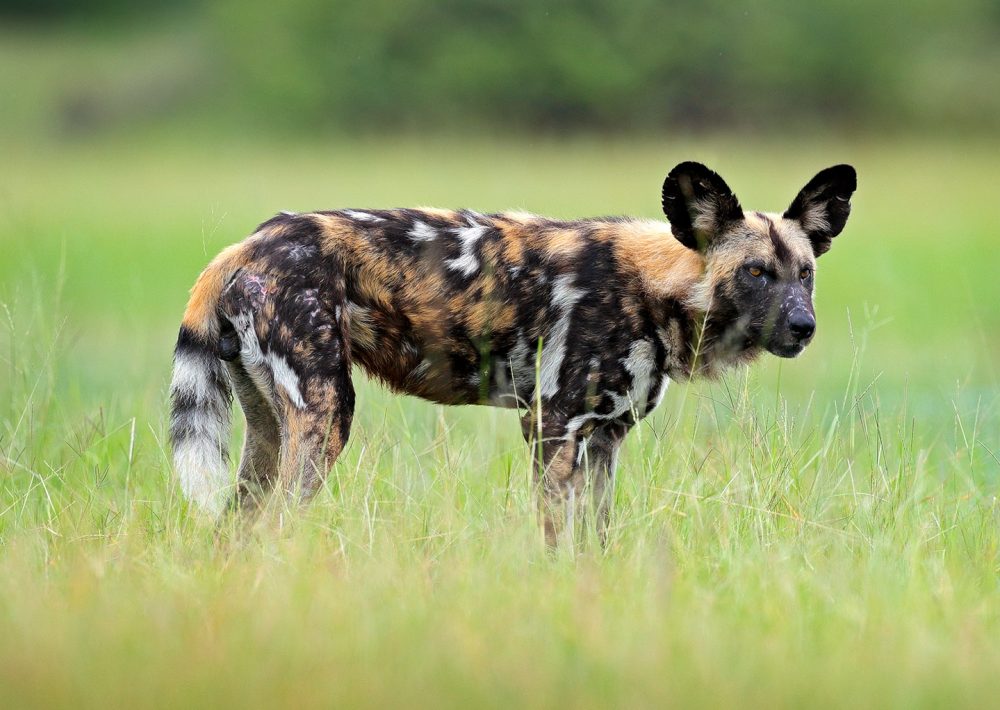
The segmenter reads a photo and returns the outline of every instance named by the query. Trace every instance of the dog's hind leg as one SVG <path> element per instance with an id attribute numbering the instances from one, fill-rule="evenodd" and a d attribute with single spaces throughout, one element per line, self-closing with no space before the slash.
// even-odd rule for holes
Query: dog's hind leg
<path id="1" fill-rule="evenodd" d="M 306 270 L 264 275 L 248 269 L 238 273 L 223 293 L 220 313 L 233 327 L 220 338 L 220 354 L 231 361 L 230 373 L 248 421 L 248 435 L 240 471 L 238 507 L 253 509 L 277 485 L 290 502 L 306 502 L 315 494 L 347 440 L 354 411 L 354 392 L 350 376 L 350 359 L 346 303 L 342 281 L 335 268 L 325 276 Z"/>
<path id="2" fill-rule="evenodd" d="M 237 360 L 227 363 L 234 389 L 245 416 L 246 428 L 242 457 L 239 465 L 236 491 L 231 501 L 230 508 L 249 515 L 258 510 L 273 487 L 278 475 L 279 455 L 281 440 L 280 430 L 271 393 L 262 392 L 241 362 Z"/>
<path id="3" fill-rule="evenodd" d="M 310 378 L 299 404 L 289 399 L 283 403 L 281 460 L 279 471 L 279 479 L 289 501 L 308 502 L 317 492 L 347 442 L 354 411 L 354 391 L 348 367 L 345 362 L 341 376 L 329 378 Z"/>
<path id="4" fill-rule="evenodd" d="M 340 290 L 334 285 L 323 289 L 304 286 L 288 290 L 277 298 L 275 309 L 282 326 L 271 331 L 266 359 L 271 372 L 281 435 L 281 447 L 278 480 L 289 502 L 307 502 L 316 494 L 347 441 L 354 413 L 355 395 L 352 381 L 346 307 Z"/>
<path id="5" fill-rule="evenodd" d="M 255 511 L 277 484 L 289 503 L 307 502 L 315 495 L 347 441 L 353 416 L 355 397 L 345 343 L 339 329 L 322 327 L 310 333 L 303 332 L 290 343 L 271 338 L 266 351 L 260 351 L 242 361 L 229 363 L 234 387 L 247 420 L 247 435 L 239 470 L 236 506 L 245 511 Z M 254 333 L 243 327 L 241 337 L 247 343 Z"/>

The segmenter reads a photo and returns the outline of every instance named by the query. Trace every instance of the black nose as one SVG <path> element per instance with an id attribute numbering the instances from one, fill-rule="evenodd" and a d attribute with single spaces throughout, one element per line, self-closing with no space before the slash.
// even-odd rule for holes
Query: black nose
<path id="1" fill-rule="evenodd" d="M 799 340 L 805 340 L 812 336 L 815 331 L 816 324 L 815 319 L 812 315 L 804 311 L 798 311 L 789 317 L 788 325 L 789 329 L 793 336 Z"/>

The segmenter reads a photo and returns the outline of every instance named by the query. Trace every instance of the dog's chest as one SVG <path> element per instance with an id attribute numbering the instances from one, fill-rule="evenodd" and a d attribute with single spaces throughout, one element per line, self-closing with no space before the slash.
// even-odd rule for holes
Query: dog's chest
<path id="1" fill-rule="evenodd" d="M 669 382 L 661 347 L 654 341 L 646 339 L 633 340 L 626 348 L 615 350 L 575 352 L 555 338 L 532 352 L 522 341 L 510 355 L 495 360 L 490 372 L 488 402 L 493 405 L 528 407 L 538 394 L 541 401 L 565 413 L 569 429 L 575 430 L 591 424 L 622 422 L 630 425 L 648 415 L 662 400 Z"/>
<path id="2" fill-rule="evenodd" d="M 572 431 L 607 422 L 618 422 L 631 425 L 648 415 L 662 400 L 669 383 L 661 348 L 653 340 L 642 339 L 631 342 L 627 352 L 619 355 L 613 362 L 603 364 L 600 377 L 589 377 L 584 408 L 569 418 L 568 429 Z M 597 364 L 595 360 L 592 365 L 596 370 Z"/>

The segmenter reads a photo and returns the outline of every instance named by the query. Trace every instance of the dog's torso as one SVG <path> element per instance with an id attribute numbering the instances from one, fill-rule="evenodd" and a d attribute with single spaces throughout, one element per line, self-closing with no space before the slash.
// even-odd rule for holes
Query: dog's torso
<path id="1" fill-rule="evenodd" d="M 666 222 L 610 218 L 565 222 L 517 213 L 486 215 L 467 211 L 403 210 L 351 210 L 278 216 L 265 223 L 245 242 L 245 260 L 222 295 L 224 314 L 232 319 L 247 311 L 271 314 L 257 323 L 257 334 L 269 350 L 283 356 L 298 379 L 306 381 L 325 364 L 301 347 L 297 330 L 346 329 L 351 359 L 396 390 L 445 404 L 475 403 L 528 408 L 537 394 L 575 430 L 588 422 L 621 420 L 630 424 L 653 409 L 671 377 L 686 377 L 690 372 L 697 319 L 688 306 L 692 285 L 701 276 L 703 260 L 671 238 Z"/>

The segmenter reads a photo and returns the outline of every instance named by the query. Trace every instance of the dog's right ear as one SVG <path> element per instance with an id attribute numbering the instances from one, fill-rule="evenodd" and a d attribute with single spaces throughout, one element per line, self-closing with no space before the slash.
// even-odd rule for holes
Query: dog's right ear
<path id="1" fill-rule="evenodd" d="M 664 212 L 670 223 L 674 236 L 686 247 L 703 252 L 728 223 L 743 219 L 743 212 L 739 202 L 729 187 L 719 175 L 700 163 L 694 162 L 684 162 L 673 168 L 665 179 L 662 192 L 662 203 Z"/>
<path id="2" fill-rule="evenodd" d="M 850 200 L 857 187 L 857 177 L 855 169 L 851 165 L 841 164 L 826 169 L 817 174 L 798 194 L 783 216 L 799 222 L 811 241 L 815 256 L 818 257 L 830 249 L 832 240 L 843 230 L 851 210 Z"/>

